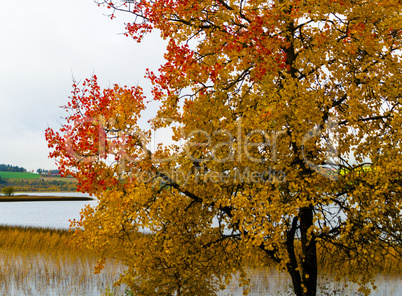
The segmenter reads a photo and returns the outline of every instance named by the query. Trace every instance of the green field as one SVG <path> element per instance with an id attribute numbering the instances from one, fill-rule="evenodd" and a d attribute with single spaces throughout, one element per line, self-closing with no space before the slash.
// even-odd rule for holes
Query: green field
<path id="1" fill-rule="evenodd" d="M 24 172 L 12 172 L 0 171 L 0 177 L 6 179 L 39 179 L 40 177 L 40 175 L 39 174 Z"/>

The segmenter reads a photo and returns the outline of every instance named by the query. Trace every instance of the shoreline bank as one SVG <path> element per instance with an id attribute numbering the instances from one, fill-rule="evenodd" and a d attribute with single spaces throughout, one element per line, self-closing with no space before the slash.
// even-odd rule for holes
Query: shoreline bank
<path id="1" fill-rule="evenodd" d="M 96 200 L 96 198 L 92 197 L 67 196 L 48 196 L 42 195 L 44 196 L 37 195 L 39 196 L 27 195 L 15 195 L 11 196 L 0 196 L 0 202 L 13 202 L 34 201 L 87 201 Z"/>

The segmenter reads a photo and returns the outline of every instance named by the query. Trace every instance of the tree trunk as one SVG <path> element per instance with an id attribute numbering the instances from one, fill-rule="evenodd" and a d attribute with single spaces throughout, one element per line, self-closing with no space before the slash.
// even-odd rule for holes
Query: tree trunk
<path id="1" fill-rule="evenodd" d="M 301 288 L 301 278 L 297 268 L 298 267 L 294 247 L 295 234 L 297 229 L 298 218 L 294 217 L 292 222 L 292 226 L 290 230 L 287 235 L 287 249 L 289 257 L 289 261 L 287 264 L 287 270 L 289 273 L 291 277 L 294 291 L 297 296 L 303 296 L 303 292 Z"/>
<path id="2" fill-rule="evenodd" d="M 302 208 L 300 211 L 300 230 L 301 234 L 302 254 L 302 261 L 301 265 L 302 277 L 302 281 L 307 291 L 304 295 L 307 296 L 316 296 L 317 280 L 317 264 L 316 241 L 314 236 L 312 233 L 308 233 L 308 231 L 313 224 L 313 208 L 311 205 L 310 207 Z"/>
<path id="3" fill-rule="evenodd" d="M 300 209 L 298 219 L 294 218 L 292 225 L 287 238 L 287 248 L 289 256 L 289 262 L 287 265 L 287 269 L 291 277 L 294 291 L 297 296 L 316 296 L 317 282 L 317 264 L 316 241 L 314 235 L 308 233 L 309 228 L 313 225 L 313 207 L 305 207 Z M 299 222 L 302 250 L 300 267 L 297 261 L 294 248 L 295 234 L 297 227 L 297 220 Z"/>

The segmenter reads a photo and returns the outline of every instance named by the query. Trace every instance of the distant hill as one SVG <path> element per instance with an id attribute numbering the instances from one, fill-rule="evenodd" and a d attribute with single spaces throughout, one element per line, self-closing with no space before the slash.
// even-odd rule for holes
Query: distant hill
<path id="1" fill-rule="evenodd" d="M 4 187 L 13 187 L 15 190 L 15 192 L 32 192 L 45 191 L 49 192 L 64 191 L 74 192 L 77 188 L 77 180 L 71 177 L 67 178 L 63 178 L 59 176 L 45 175 L 41 175 L 33 173 L 23 172 L 0 172 L 0 190 Z"/>
<path id="2" fill-rule="evenodd" d="M 3 171 L 2 171 L 0 171 L 0 177 L 4 179 L 39 179 L 40 177 L 40 175 L 39 174 L 24 172 Z"/>

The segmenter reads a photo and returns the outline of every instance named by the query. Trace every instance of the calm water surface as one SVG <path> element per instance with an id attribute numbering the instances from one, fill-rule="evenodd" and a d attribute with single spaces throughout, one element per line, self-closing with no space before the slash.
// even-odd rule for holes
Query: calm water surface
<path id="1" fill-rule="evenodd" d="M 68 229 L 70 224 L 69 219 L 79 219 L 80 215 L 79 214 L 80 210 L 88 204 L 95 206 L 98 202 L 95 200 L 85 201 L 38 201 L 16 202 L 0 202 L 0 224 L 7 225 L 27 226 L 51 228 L 64 229 Z M 16 195 L 21 194 L 25 195 L 42 196 L 89 196 L 84 194 L 75 192 L 71 193 L 64 192 L 62 193 L 56 192 L 44 193 L 41 192 L 37 193 L 17 193 Z"/>

